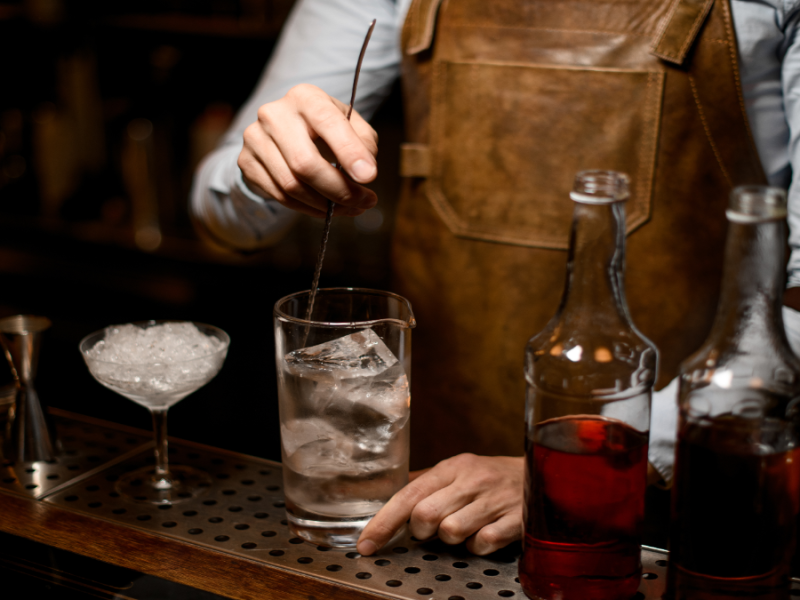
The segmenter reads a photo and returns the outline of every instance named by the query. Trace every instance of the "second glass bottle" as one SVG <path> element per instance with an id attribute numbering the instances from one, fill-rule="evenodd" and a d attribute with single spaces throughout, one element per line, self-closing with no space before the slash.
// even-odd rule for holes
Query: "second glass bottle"
<path id="1" fill-rule="evenodd" d="M 782 299 L 785 278 L 786 216 L 786 193 L 781 189 L 758 186 L 745 186 L 734 189 L 727 215 L 729 223 L 720 302 L 712 329 L 704 345 L 681 365 L 679 396 L 680 409 L 672 506 L 668 596 L 677 600 L 755 597 L 759 600 L 784 600 L 789 598 L 791 559 L 795 544 L 795 521 L 800 501 L 800 455 L 800 364 L 786 340 L 782 316 Z"/>

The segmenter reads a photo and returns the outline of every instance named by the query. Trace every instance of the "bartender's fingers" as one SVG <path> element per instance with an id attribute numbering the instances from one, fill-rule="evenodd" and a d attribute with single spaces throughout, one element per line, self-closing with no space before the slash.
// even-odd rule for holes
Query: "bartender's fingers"
<path id="1" fill-rule="evenodd" d="M 466 454 L 451 458 L 456 474 L 453 482 L 446 487 L 432 494 L 417 505 L 412 512 L 410 523 L 411 532 L 420 539 L 426 539 L 438 533 L 439 537 L 448 544 L 460 543 L 484 527 L 511 513 L 517 512 L 521 514 L 523 487 L 523 459 L 511 457 L 483 457 Z"/>
<path id="2" fill-rule="evenodd" d="M 468 515 L 464 512 L 476 499 L 477 489 L 467 489 L 456 480 L 453 483 L 431 494 L 416 505 L 412 512 L 409 524 L 411 533 L 419 539 L 424 540 L 434 537 L 438 533 L 443 541 L 450 544 L 456 544 L 462 542 L 478 528 L 465 529 L 473 526 L 475 520 L 472 514 L 465 520 Z M 447 520 L 451 528 L 443 532 L 441 527 Z M 480 507 L 485 508 L 481 501 Z"/>
<path id="3" fill-rule="evenodd" d="M 523 519 L 521 503 L 518 510 L 512 511 L 493 523 L 484 526 L 474 535 L 468 539 L 466 545 L 468 550 L 474 554 L 483 556 L 503 548 L 514 541 L 521 539 L 523 531 Z"/>
<path id="4" fill-rule="evenodd" d="M 377 202 L 374 192 L 358 184 L 371 181 L 377 173 L 375 154 L 377 150 L 376 139 L 367 132 L 365 142 L 345 117 L 345 107 L 314 86 L 303 85 L 294 87 L 283 99 L 259 107 L 256 127 L 249 127 L 245 132 L 245 148 L 258 155 L 258 137 L 253 134 L 260 129 L 277 147 L 281 160 L 276 163 L 283 167 L 280 177 L 273 177 L 280 188 L 292 197 L 298 197 L 292 192 L 305 183 L 324 197 L 344 206 L 367 209 Z M 321 137 L 342 163 L 353 180 L 334 167 L 322 155 L 314 141 Z M 353 114 L 359 127 L 363 127 L 363 120 Z M 265 163 L 272 167 L 274 156 Z"/>
<path id="5" fill-rule="evenodd" d="M 373 180 L 377 174 L 377 164 L 375 158 L 378 151 L 378 136 L 374 129 L 354 109 L 348 122 L 346 115 L 348 106 L 336 99 L 329 96 L 314 86 L 300 85 L 290 91 L 289 95 L 294 97 L 300 114 L 309 125 L 312 137 L 316 134 L 326 142 L 336 159 L 353 179 L 360 183 L 367 183 Z"/>
<path id="6" fill-rule="evenodd" d="M 505 501 L 497 498 L 483 497 L 476 497 L 473 501 L 463 503 L 463 508 L 450 511 L 439 521 L 436 532 L 441 540 L 449 544 L 459 544 L 486 526 L 493 523 L 504 516 L 509 510 L 513 510 L 514 506 L 508 507 Z M 415 519 L 412 514 L 412 524 Z"/>
<path id="7" fill-rule="evenodd" d="M 298 180 L 291 172 L 276 145 L 260 128 L 251 126 L 253 130 L 245 132 L 246 144 L 252 151 L 240 153 L 238 164 L 246 184 L 257 194 L 275 199 L 289 208 L 317 217 L 325 216 L 328 200 L 309 185 Z M 348 207 L 337 205 L 334 214 L 345 214 L 349 216 L 355 216 L 362 213 L 363 209 Z"/>
<path id="8" fill-rule="evenodd" d="M 362 118 L 358 112 L 354 110 L 351 117 L 350 125 L 359 136 L 374 158 L 377 156 L 378 148 L 377 144 L 378 140 L 377 132 Z M 322 156 L 329 162 L 343 164 L 326 142 L 322 137 L 313 138 L 316 134 L 312 131 L 311 135 Z M 346 111 L 346 107 L 342 109 Z"/>
<path id="9" fill-rule="evenodd" d="M 409 482 L 413 481 L 420 476 L 430 471 L 430 468 L 425 468 L 427 469 L 423 469 L 409 472 Z"/>
<path id="10" fill-rule="evenodd" d="M 241 171 L 245 183 L 251 191 L 263 197 L 274 199 L 288 207 L 302 213 L 317 217 L 324 216 L 327 205 L 327 200 L 318 194 L 305 193 L 306 197 L 302 200 L 293 197 L 288 190 L 284 188 L 276 182 L 271 173 L 274 167 L 270 165 L 270 159 L 279 153 L 273 143 L 255 126 L 250 126 L 245 132 L 245 146 L 238 159 L 238 165 Z"/>
<path id="11" fill-rule="evenodd" d="M 663 477 L 662 476 L 652 463 L 648 462 L 647 467 L 647 485 L 666 485 Z"/>
<path id="12" fill-rule="evenodd" d="M 496 507 L 502 507 L 505 512 L 521 511 L 522 493 L 523 459 L 512 457 L 481 457 L 470 454 L 463 454 L 441 462 L 420 476 L 396 494 L 366 526 L 359 539 L 358 548 L 359 552 L 366 555 L 371 554 L 388 542 L 407 519 L 411 518 L 411 529 L 414 536 L 424 539 L 440 531 L 440 524 L 451 514 L 481 498 L 481 503 L 474 508 L 492 515 L 485 524 L 497 519 Z"/>
<path id="13" fill-rule="evenodd" d="M 255 192 L 274 199 L 293 209 L 315 216 L 324 215 L 329 199 L 337 204 L 336 214 L 357 215 L 378 202 L 375 193 L 350 180 L 322 157 L 314 143 L 309 139 L 306 126 L 296 114 L 292 116 L 285 106 L 267 108 L 266 104 L 259 113 L 268 113 L 270 119 L 277 119 L 272 126 L 266 127 L 262 119 L 246 128 L 243 138 L 244 142 L 238 163 L 246 183 Z M 286 115 L 282 119 L 275 116 Z"/>
<path id="14" fill-rule="evenodd" d="M 417 504 L 436 491 L 450 484 L 454 475 L 441 467 L 449 461 L 444 461 L 421 473 L 416 473 L 413 480 L 393 496 L 370 521 L 360 535 L 357 545 L 357 550 L 364 555 L 371 555 L 388 542 L 410 517 Z"/>

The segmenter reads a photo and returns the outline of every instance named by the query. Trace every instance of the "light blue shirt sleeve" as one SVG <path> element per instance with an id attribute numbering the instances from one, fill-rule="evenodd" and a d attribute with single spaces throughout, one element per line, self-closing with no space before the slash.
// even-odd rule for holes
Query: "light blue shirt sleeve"
<path id="1" fill-rule="evenodd" d="M 792 173 L 796 168 L 800 171 L 800 39 L 798 39 L 798 29 L 800 25 L 800 0 L 785 3 L 783 16 L 786 27 L 785 53 L 782 72 L 782 93 L 784 100 L 784 108 L 788 131 L 787 153 Z M 787 276 L 787 287 L 800 287 L 800 178 L 791 178 L 788 195 L 788 210 L 789 240 L 791 251 Z M 783 317 L 785 329 L 789 343 L 796 354 L 800 357 L 800 313 L 794 309 L 783 306 Z"/>
<path id="2" fill-rule="evenodd" d="M 733 0 L 731 4 L 736 30 L 740 61 L 741 84 L 748 118 L 759 155 L 770 185 L 787 188 L 791 175 L 788 150 L 789 131 L 784 108 L 782 74 L 785 64 L 783 59 L 787 49 L 786 31 L 783 2 L 773 1 Z"/>
<path id="3" fill-rule="evenodd" d="M 800 22 L 800 0 L 787 1 L 783 13 L 785 37 L 782 71 L 782 88 L 783 106 L 787 127 L 787 156 L 790 164 L 791 180 L 788 185 L 788 214 L 790 257 L 787 268 L 787 287 L 800 287 L 800 178 L 793 177 L 794 170 L 800 170 L 800 38 L 797 33 Z"/>
<path id="4" fill-rule="evenodd" d="M 195 218 L 201 221 L 213 236 L 228 245 L 245 250 L 253 250 L 273 244 L 295 220 L 297 213 L 270 199 L 265 199 L 251 191 L 243 181 L 237 160 L 243 144 L 242 138 L 245 128 L 257 120 L 257 110 L 263 104 L 280 99 L 296 84 L 310 83 L 345 103 L 349 103 L 355 67 L 363 40 L 372 19 L 377 21 L 362 67 L 355 109 L 368 120 L 388 94 L 400 68 L 400 31 L 410 0 L 299 0 L 290 14 L 271 59 L 252 95 L 240 110 L 219 147 L 203 160 L 196 173 L 190 199 L 190 211 Z"/>

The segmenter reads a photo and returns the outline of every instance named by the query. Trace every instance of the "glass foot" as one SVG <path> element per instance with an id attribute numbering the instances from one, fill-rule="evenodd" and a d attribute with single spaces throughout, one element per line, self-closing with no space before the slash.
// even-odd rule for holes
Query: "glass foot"
<path id="1" fill-rule="evenodd" d="M 204 493 L 211 486 L 211 477 L 203 471 L 185 465 L 169 465 L 169 479 L 161 479 L 156 477 L 154 467 L 145 467 L 125 474 L 116 482 L 115 489 L 121 496 L 130 501 L 145 504 L 168 505 L 178 503 L 198 496 Z"/>
<path id="2" fill-rule="evenodd" d="M 362 531 L 371 518 L 371 516 L 359 521 L 351 521 L 342 523 L 314 521 L 298 518 L 287 512 L 287 517 L 289 529 L 294 535 L 317 545 L 335 548 L 354 548 Z"/>

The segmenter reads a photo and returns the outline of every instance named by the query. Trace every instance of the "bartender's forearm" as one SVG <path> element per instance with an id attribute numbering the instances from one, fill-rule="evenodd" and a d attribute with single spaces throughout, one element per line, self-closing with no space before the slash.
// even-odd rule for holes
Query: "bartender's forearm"
<path id="1" fill-rule="evenodd" d="M 800 287 L 793 287 L 785 290 L 783 298 L 783 305 L 798 311 L 800 311 Z"/>
<path id="2" fill-rule="evenodd" d="M 652 463 L 648 462 L 647 467 L 647 485 L 663 484 L 664 480 L 662 476 L 658 471 L 653 465 Z"/>
<path id="3" fill-rule="evenodd" d="M 795 353 L 800 357 L 800 287 L 793 287 L 786 290 L 783 298 L 784 304 L 782 317 L 783 316 L 784 327 L 788 342 Z"/>

